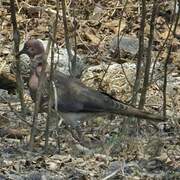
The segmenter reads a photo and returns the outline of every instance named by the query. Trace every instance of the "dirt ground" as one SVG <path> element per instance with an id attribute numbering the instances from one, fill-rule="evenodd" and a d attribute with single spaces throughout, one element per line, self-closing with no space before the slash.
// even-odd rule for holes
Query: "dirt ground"
<path id="1" fill-rule="evenodd" d="M 180 31 L 179 24 L 175 36 L 170 35 L 168 40 L 166 41 L 172 21 L 174 2 L 169 0 L 159 2 L 159 6 L 156 21 L 152 53 L 152 63 L 160 50 L 162 49 L 158 59 L 154 78 L 152 83 L 148 90 L 145 110 L 158 114 L 162 114 L 163 104 L 163 94 L 162 89 L 163 85 L 164 65 L 168 52 L 169 45 L 172 39 L 173 48 L 169 59 L 168 66 L 167 107 L 167 115 L 170 117 L 167 122 L 156 122 L 145 120 L 139 120 L 122 116 L 111 115 L 95 118 L 93 121 L 81 123 L 81 127 L 84 138 L 84 142 L 78 142 L 62 124 L 59 129 L 60 152 L 58 151 L 57 142 L 57 133 L 53 117 L 51 123 L 49 145 L 48 153 L 44 153 L 44 145 L 45 141 L 44 134 L 47 114 L 43 113 L 39 114 L 37 125 L 38 132 L 37 134 L 33 152 L 29 151 L 28 144 L 30 137 L 30 124 L 32 123 L 33 105 L 28 89 L 25 85 L 25 101 L 31 111 L 24 116 L 20 113 L 20 104 L 17 92 L 12 90 L 15 88 L 15 77 L 11 71 L 11 66 L 14 62 L 13 49 L 13 32 L 11 22 L 10 2 L 3 0 L 0 3 L 0 63 L 0 179 L 43 179 L 70 179 L 74 180 L 93 179 L 102 179 L 102 180 L 113 179 L 179 179 L 180 175 L 180 99 Z M 82 57 L 88 65 L 82 75 L 81 80 L 87 85 L 97 89 L 105 71 L 107 70 L 106 75 L 101 85 L 101 90 L 127 103 L 130 101 L 135 75 L 135 67 L 137 60 L 136 52 L 129 51 L 121 53 L 121 58 L 116 57 L 116 51 L 114 53 L 112 40 L 117 35 L 120 30 L 120 36 L 127 36 L 131 39 L 130 43 L 135 42 L 134 38 L 138 38 L 141 18 L 140 13 L 141 8 L 140 1 L 135 0 L 124 2 L 126 1 L 104 0 L 80 0 L 76 1 L 67 2 L 67 17 L 70 40 L 74 49 L 74 24 L 76 24 L 76 42 L 77 54 Z M 52 23 L 56 15 L 56 0 L 19 0 L 15 2 L 17 12 L 16 16 L 22 44 L 27 37 L 35 38 L 45 40 L 49 39 Z M 61 2 L 60 5 L 60 12 L 56 38 L 57 36 L 56 44 L 60 47 L 65 47 L 64 31 Z M 147 1 L 147 17 L 145 29 L 145 38 L 148 39 L 150 27 L 150 20 L 153 1 Z M 178 6 L 177 4 L 176 16 L 178 12 Z M 124 66 L 124 71 L 120 67 Z"/>

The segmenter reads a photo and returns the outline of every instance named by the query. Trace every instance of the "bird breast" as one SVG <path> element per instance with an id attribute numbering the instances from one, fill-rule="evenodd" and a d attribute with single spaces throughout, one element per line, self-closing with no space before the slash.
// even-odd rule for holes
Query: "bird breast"
<path id="1" fill-rule="evenodd" d="M 31 75 L 31 76 L 29 80 L 29 84 L 28 84 L 31 90 L 37 90 L 39 82 L 39 80 L 35 72 Z"/>

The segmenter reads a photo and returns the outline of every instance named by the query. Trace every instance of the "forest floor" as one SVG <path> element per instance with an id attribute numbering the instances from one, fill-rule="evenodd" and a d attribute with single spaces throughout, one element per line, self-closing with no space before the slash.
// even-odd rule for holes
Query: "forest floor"
<path id="1" fill-rule="evenodd" d="M 62 124 L 60 128 L 60 153 L 57 147 L 57 134 L 55 128 L 54 122 L 51 122 L 49 145 L 48 153 L 44 153 L 44 142 L 45 144 L 44 132 L 46 124 L 45 120 L 47 115 L 44 113 L 39 114 L 37 124 L 38 134 L 37 134 L 33 152 L 29 152 L 28 145 L 30 137 L 30 125 L 32 122 L 32 112 L 24 116 L 20 112 L 20 105 L 17 93 L 12 91 L 15 86 L 15 76 L 11 72 L 11 66 L 14 62 L 13 51 L 13 32 L 11 22 L 10 2 L 5 0 L 0 1 L 0 64 L 0 179 L 74 179 L 101 179 L 105 180 L 112 179 L 179 179 L 180 175 L 180 56 L 180 28 L 178 27 L 175 36 L 169 35 L 169 28 L 172 22 L 171 19 L 173 12 L 174 2 L 170 0 L 162 1 L 159 5 L 156 21 L 152 52 L 152 64 L 154 62 L 158 53 L 160 52 L 153 74 L 152 82 L 148 89 L 145 110 L 157 114 L 162 114 L 163 106 L 163 96 L 164 68 L 165 61 L 168 54 L 168 48 L 172 39 L 172 51 L 168 60 L 167 91 L 167 116 L 170 117 L 167 122 L 157 122 L 121 116 L 109 115 L 105 117 L 99 117 L 90 122 L 82 123 L 82 131 L 84 138 L 84 142 L 78 142 Z M 94 88 L 98 88 L 114 97 L 127 103 L 130 102 L 132 95 L 132 87 L 136 74 L 135 67 L 137 61 L 138 41 L 140 22 L 140 6 L 139 1 L 135 0 L 129 2 L 125 5 L 116 0 L 98 0 L 100 1 L 87 0 L 81 1 L 67 2 L 67 11 L 68 29 L 73 49 L 74 47 L 74 29 L 73 25 L 77 24 L 76 29 L 77 53 L 88 65 L 82 74 L 81 79 L 85 84 Z M 27 37 L 48 40 L 52 26 L 56 13 L 56 0 L 29 0 L 23 1 L 19 0 L 16 8 L 17 12 L 16 16 L 22 44 Z M 60 5 L 60 17 L 57 30 L 57 45 L 64 48 L 64 35 L 62 15 L 62 9 Z M 145 29 L 145 39 L 147 40 L 149 35 L 151 14 L 153 1 L 147 1 L 147 17 Z M 113 37 L 116 37 L 119 31 L 123 43 L 119 45 L 122 50 L 119 58 L 117 51 L 116 44 Z M 25 100 L 28 105 L 30 110 L 32 110 L 33 104 L 29 94 L 28 88 L 26 86 L 25 95 Z M 169 39 L 166 41 L 168 35 Z"/>

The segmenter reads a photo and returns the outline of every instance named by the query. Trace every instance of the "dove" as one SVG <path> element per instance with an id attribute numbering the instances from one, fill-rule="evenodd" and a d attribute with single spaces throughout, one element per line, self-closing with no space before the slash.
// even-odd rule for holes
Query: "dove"
<path id="1" fill-rule="evenodd" d="M 158 121 L 162 121 L 166 120 L 162 116 L 137 109 L 118 100 L 114 98 L 108 94 L 102 92 L 91 88 L 86 86 L 78 79 L 72 76 L 66 75 L 58 71 L 54 71 L 54 77 L 53 82 L 56 93 L 57 99 L 56 99 L 58 111 L 64 120 L 66 122 L 74 127 L 79 122 L 86 120 L 91 119 L 97 116 L 101 116 L 105 114 L 117 114 L 125 116 L 135 117 L 145 119 L 149 119 Z M 45 50 L 42 42 L 36 39 L 31 39 L 26 41 L 23 48 L 18 54 L 26 54 L 30 57 L 31 71 L 28 84 L 32 99 L 35 101 L 36 99 L 36 93 L 38 89 L 39 81 L 41 74 L 43 63 L 45 60 Z M 48 89 L 49 73 L 50 72 L 46 71 L 46 77 L 43 83 L 43 91 L 41 99 L 41 106 L 44 107 L 48 104 Z M 52 106 L 55 107 L 55 105 Z"/>

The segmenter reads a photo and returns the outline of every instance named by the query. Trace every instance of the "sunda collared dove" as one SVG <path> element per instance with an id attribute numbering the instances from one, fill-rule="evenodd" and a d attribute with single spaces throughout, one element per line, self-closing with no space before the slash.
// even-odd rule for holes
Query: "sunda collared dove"
<path id="1" fill-rule="evenodd" d="M 89 119 L 95 116 L 101 116 L 102 114 L 111 113 L 140 118 L 145 119 L 150 119 L 159 121 L 163 121 L 164 119 L 162 116 L 143 111 L 130 106 L 114 98 L 109 95 L 93 89 L 84 85 L 80 80 L 57 71 L 54 71 L 54 81 L 55 87 L 57 91 L 57 102 L 58 112 L 60 112 L 65 122 L 69 122 L 74 124 L 78 121 Z M 29 80 L 29 87 L 31 94 L 33 100 L 35 101 L 36 93 L 39 83 L 39 78 L 41 74 L 42 66 L 45 56 L 45 50 L 43 45 L 41 41 L 35 39 L 31 39 L 26 41 L 23 48 L 19 54 L 27 54 L 30 58 L 32 68 L 31 73 Z M 42 94 L 42 102 L 47 104 L 48 98 L 48 91 L 47 82 L 49 78 L 48 72 L 46 72 L 46 80 L 45 78 L 43 89 L 45 93 Z"/>

